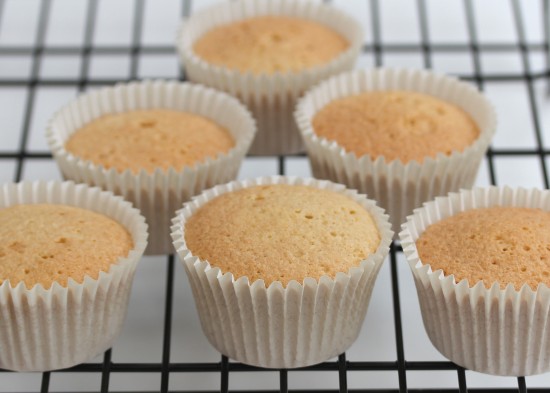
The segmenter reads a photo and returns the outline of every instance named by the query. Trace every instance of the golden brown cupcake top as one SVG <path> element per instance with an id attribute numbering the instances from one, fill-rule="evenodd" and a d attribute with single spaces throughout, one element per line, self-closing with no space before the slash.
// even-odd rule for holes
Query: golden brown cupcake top
<path id="1" fill-rule="evenodd" d="M 40 283 L 48 290 L 55 281 L 66 287 L 70 277 L 80 284 L 86 275 L 97 280 L 100 271 L 108 271 L 111 265 L 121 257 L 126 257 L 133 246 L 132 238 L 125 228 L 115 221 L 101 214 L 80 208 L 62 205 L 38 204 L 34 205 L 17 205 L 0 210 L 0 284 L 5 280 L 9 280 L 12 287 L 23 281 L 28 289 Z"/>
<path id="2" fill-rule="evenodd" d="M 480 133 L 479 128 L 469 115 L 457 106 L 428 95 L 406 91 L 373 91 L 332 101 L 318 112 L 313 119 L 313 128 L 316 135 L 336 142 L 348 152 L 352 152 L 358 157 L 368 154 L 374 159 L 383 156 L 387 162 L 399 159 L 404 163 L 414 160 L 421 162 L 428 157 L 435 158 L 438 153 L 449 155 L 455 150 L 462 151 L 476 140 Z"/>
<path id="3" fill-rule="evenodd" d="M 360 265 L 360 261 L 375 251 L 380 242 L 380 234 L 370 214 L 360 204 L 345 196 L 332 191 L 294 185 L 268 185 L 252 187 L 224 194 L 210 201 L 198 210 L 185 225 L 185 240 L 188 248 L 193 254 L 226 272 L 231 272 L 236 279 L 246 275 L 251 282 L 263 278 L 267 287 L 274 281 L 280 281 L 285 287 L 292 279 L 301 283 L 307 277 L 318 279 L 324 275 L 334 278 L 337 272 L 347 273 L 349 269 Z"/>
<path id="4" fill-rule="evenodd" d="M 218 154 L 228 152 L 235 144 L 231 134 L 225 129 L 209 119 L 190 113 L 160 109 L 134 111 L 105 115 L 87 124 L 71 135 L 65 145 L 67 151 L 80 158 L 109 169 L 114 168 L 120 172 L 130 169 L 134 174 L 143 169 L 152 174 L 158 167 L 166 171 L 171 167 L 179 171 L 186 166 L 192 166 L 209 158 L 215 158 Z"/>
<path id="5" fill-rule="evenodd" d="M 247 19 L 214 28 L 207 32 L 195 42 L 193 49 L 197 56 L 209 63 L 243 72 L 251 72 L 255 74 L 298 71 L 327 63 L 349 47 L 348 41 L 334 30 L 314 21 L 283 16 L 262 16 Z"/>
<path id="6" fill-rule="evenodd" d="M 497 281 L 502 289 L 511 282 L 518 291 L 526 282 L 534 291 L 540 282 L 550 287 L 550 213 L 539 209 L 508 207 L 493 207 L 489 208 L 469 210 L 447 218 L 429 226 L 416 242 L 420 259 L 423 264 L 430 264 L 433 271 L 442 269 L 446 275 L 454 274 L 457 282 L 467 278 L 470 286 L 482 280 L 487 288 Z"/>

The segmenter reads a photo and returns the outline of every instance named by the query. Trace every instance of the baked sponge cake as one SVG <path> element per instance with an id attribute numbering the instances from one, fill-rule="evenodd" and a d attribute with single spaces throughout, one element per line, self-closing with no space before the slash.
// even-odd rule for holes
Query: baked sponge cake
<path id="1" fill-rule="evenodd" d="M 273 184 L 246 188 L 238 191 L 226 193 L 210 201 L 196 212 L 185 225 L 185 240 L 188 248 L 194 255 L 225 272 L 231 272 L 236 279 L 245 276 L 252 282 L 263 279 L 267 288 L 271 283 L 278 281 L 285 286 L 292 280 L 302 283 L 306 277 L 318 279 L 325 275 L 333 279 L 338 272 L 347 272 L 376 251 L 380 243 L 381 236 L 369 212 L 353 199 L 329 190 L 318 189 L 302 185 Z"/>
<path id="2" fill-rule="evenodd" d="M 216 27 L 207 32 L 194 43 L 193 49 L 197 56 L 209 63 L 242 72 L 251 72 L 255 74 L 272 74 L 276 72 L 285 72 L 298 71 L 326 63 L 345 51 L 349 46 L 349 42 L 337 32 L 330 28 L 312 20 L 287 16 L 258 16 Z"/>
<path id="3" fill-rule="evenodd" d="M 81 208 L 64 205 L 44 204 L 23 204 L 0 209 L 0 281 L 0 285 L 7 279 L 13 287 L 22 281 L 28 289 L 39 283 L 46 289 L 50 288 L 54 282 L 66 287 L 70 277 L 77 283 L 82 283 L 86 275 L 97 280 L 100 271 L 108 272 L 111 265 L 127 255 L 134 246 L 131 235 L 121 224 L 101 214 Z"/>
<path id="4" fill-rule="evenodd" d="M 218 154 L 226 153 L 235 146 L 235 142 L 229 131 L 203 116 L 190 113 L 164 109 L 132 111 L 103 115 L 80 128 L 70 136 L 65 145 L 67 151 L 80 158 L 102 166 L 107 169 L 114 168 L 120 173 L 128 169 L 137 174 L 143 169 L 150 174 L 158 168 L 167 171 L 170 167 L 179 170 L 186 166 L 192 166 L 209 158 L 215 159 Z"/>
<path id="5" fill-rule="evenodd" d="M 184 205 L 173 220 L 172 233 L 175 248 L 185 268 L 193 294 L 202 329 L 209 342 L 221 353 L 242 363 L 269 368 L 294 368 L 317 364 L 345 352 L 359 335 L 377 276 L 388 252 L 393 234 L 387 217 L 373 200 L 367 199 L 365 195 L 331 182 L 280 176 L 274 176 L 228 183 L 206 191 Z"/>
<path id="6" fill-rule="evenodd" d="M 348 152 L 352 152 L 358 157 L 368 154 L 373 161 L 382 155 L 388 163 L 397 159 L 404 163 L 415 160 L 420 163 L 427 157 L 435 158 L 439 152 L 449 156 L 454 151 L 462 151 L 469 146 L 479 137 L 480 131 L 473 119 L 463 110 L 457 106 L 427 94 L 410 91 L 389 91 L 372 91 L 335 100 L 329 103 L 314 116 L 312 122 L 315 134 L 330 141 L 335 141 Z"/>
<path id="7" fill-rule="evenodd" d="M 472 371 L 505 376 L 527 376 L 550 371 L 550 342 L 548 338 L 550 315 L 550 190 L 545 190 L 503 187 L 489 187 L 459 191 L 426 203 L 409 216 L 400 233 L 401 245 L 415 281 L 424 326 L 431 342 L 441 354 L 455 363 Z"/>
<path id="8" fill-rule="evenodd" d="M 134 274 L 147 243 L 147 228 L 144 217 L 129 203 L 109 192 L 68 181 L 26 181 L 18 183 L 7 183 L 0 186 L 0 368 L 17 371 L 47 371 L 68 368 L 92 359 L 112 346 L 122 328 L 127 312 Z"/>
<path id="9" fill-rule="evenodd" d="M 495 282 L 499 283 L 501 289 L 505 289 L 508 284 L 512 284 L 519 291 L 524 284 L 528 284 L 535 291 L 540 283 L 550 287 L 550 212 L 535 208 L 513 207 L 492 207 L 462 212 L 430 225 L 417 240 L 416 245 L 421 262 L 430 265 L 433 271 L 442 269 L 445 275 L 454 275 L 457 282 L 466 279 L 471 287 L 481 280 L 486 287 L 492 286 Z"/>
<path id="10" fill-rule="evenodd" d="M 496 118 L 490 103 L 474 86 L 452 77 L 424 70 L 378 68 L 351 71 L 328 79 L 312 89 L 302 97 L 295 112 L 296 120 L 306 146 L 314 177 L 340 183 L 367 195 L 380 203 L 390 216 L 394 231 L 398 232 L 409 214 L 427 200 L 464 188 L 470 188 L 474 184 L 477 172 L 495 130 Z"/>

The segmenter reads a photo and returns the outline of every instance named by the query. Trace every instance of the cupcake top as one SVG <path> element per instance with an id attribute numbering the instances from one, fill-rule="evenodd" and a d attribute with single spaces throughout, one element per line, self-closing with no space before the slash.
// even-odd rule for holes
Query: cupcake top
<path id="1" fill-rule="evenodd" d="M 497 281 L 503 290 L 510 282 L 518 290 L 526 283 L 535 291 L 539 283 L 543 283 L 550 287 L 550 212 L 532 208 L 504 207 L 485 208 L 469 210 L 444 219 L 429 226 L 420 236 L 416 242 L 419 257 L 423 264 L 429 264 L 433 271 L 441 269 L 447 275 L 454 274 L 457 283 L 466 278 L 471 286 L 482 280 L 487 288 Z"/>
<path id="2" fill-rule="evenodd" d="M 427 157 L 435 158 L 438 153 L 449 155 L 454 151 L 462 151 L 473 143 L 480 134 L 479 128 L 469 115 L 460 108 L 432 96 L 408 91 L 372 91 L 335 100 L 325 106 L 313 118 L 313 129 L 316 135 L 336 142 L 348 152 L 352 152 L 359 157 L 368 154 L 373 160 L 381 156 L 388 162 L 398 159 L 405 163 L 415 160 L 420 163 Z"/>
<path id="3" fill-rule="evenodd" d="M 109 169 L 114 167 L 119 173 L 128 169 L 137 174 L 142 169 L 151 174 L 158 168 L 166 170 L 172 167 L 178 171 L 187 166 L 192 166 L 209 158 L 215 159 L 218 154 L 228 152 L 235 144 L 231 134 L 225 129 L 209 119 L 190 113 L 160 109 L 134 111 L 105 115 L 88 123 L 70 136 L 65 145 L 67 151 L 80 158 Z"/>
<path id="4" fill-rule="evenodd" d="M 48 290 L 55 281 L 66 287 L 69 277 L 81 284 L 87 275 L 96 280 L 100 271 L 108 271 L 111 265 L 121 257 L 126 257 L 133 246 L 133 240 L 127 230 L 117 222 L 101 214 L 80 208 L 64 205 L 42 204 L 16 205 L 0 210 L 0 281 L 9 280 L 11 285 L 15 286 L 22 280 L 28 289 L 39 283 Z"/>
<path id="5" fill-rule="evenodd" d="M 208 63 L 244 72 L 251 72 L 255 74 L 272 74 L 276 72 L 286 72 L 299 71 L 326 63 L 333 59 L 349 47 L 349 42 L 337 32 L 319 23 L 305 19 L 282 16 L 262 16 L 247 19 L 214 28 L 207 32 L 194 43 L 193 50 L 197 55 Z"/>
<path id="6" fill-rule="evenodd" d="M 363 206 L 348 197 L 332 191 L 303 186 L 278 184 L 252 187 L 223 194 L 208 202 L 192 215 L 185 225 L 185 239 L 187 247 L 193 254 L 226 272 L 231 272 L 236 279 L 246 275 L 251 282 L 262 278 L 267 286 L 278 280 L 285 286 L 292 280 L 301 282 L 308 277 L 318 279 L 324 275 L 334 278 L 338 272 L 347 273 L 350 268 L 359 266 L 361 261 L 376 251 L 381 239 L 380 234 L 372 217 Z"/>

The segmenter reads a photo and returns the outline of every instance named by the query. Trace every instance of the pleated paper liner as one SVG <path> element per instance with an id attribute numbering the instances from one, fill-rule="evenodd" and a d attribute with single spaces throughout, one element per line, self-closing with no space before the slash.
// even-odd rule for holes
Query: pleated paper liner
<path id="1" fill-rule="evenodd" d="M 291 368 L 307 366 L 321 362 L 340 354 L 350 347 L 357 337 L 363 322 L 378 272 L 388 252 L 393 234 L 387 217 L 375 202 L 356 192 L 334 183 L 316 180 L 273 176 L 244 181 L 237 181 L 208 190 L 185 205 L 173 220 L 172 235 L 175 247 L 184 265 L 191 285 L 204 334 L 215 348 L 224 355 L 244 363 L 269 368 Z M 339 272 L 334 279 L 324 275 L 318 280 L 308 277 L 301 283 L 292 280 L 285 288 L 278 280 L 266 288 L 263 280 L 249 281 L 247 277 L 234 278 L 231 272 L 223 272 L 192 254 L 185 244 L 185 224 L 192 215 L 209 201 L 222 194 L 251 186 L 267 184 L 307 185 L 314 188 L 331 190 L 347 196 L 362 205 L 372 216 L 380 233 L 381 241 L 376 251 L 347 272 Z"/>
<path id="2" fill-rule="evenodd" d="M 249 153 L 256 155 L 276 155 L 297 153 L 303 151 L 303 144 L 292 115 L 298 98 L 309 88 L 327 77 L 352 69 L 363 45 L 363 33 L 359 22 L 333 7 L 319 3 L 304 1 L 262 0 L 243 0 L 221 3 L 197 12 L 183 22 L 177 37 L 177 48 L 188 79 L 209 86 L 225 91 L 237 97 L 249 107 L 258 123 L 258 132 Z M 193 52 L 193 46 L 197 39 L 214 27 L 245 19 L 265 15 L 279 15 L 313 20 L 331 28 L 346 38 L 350 44 L 349 48 L 326 64 L 294 72 L 276 73 L 272 75 L 246 73 L 207 63 Z"/>
<path id="3" fill-rule="evenodd" d="M 309 91 L 299 102 L 295 115 L 296 121 L 304 139 L 314 177 L 341 183 L 358 190 L 379 202 L 390 216 L 394 232 L 398 232 L 407 215 L 424 202 L 440 195 L 445 195 L 449 192 L 471 187 L 474 183 L 480 163 L 488 147 L 496 127 L 496 118 L 492 106 L 484 96 L 474 87 L 453 77 L 422 70 L 392 69 L 355 70 L 330 78 Z M 377 90 L 400 90 L 413 91 L 430 95 L 456 105 L 464 110 L 470 115 L 480 128 L 480 134 L 477 140 L 462 152 L 453 151 L 452 155 L 438 154 L 436 158 L 427 158 L 421 163 L 414 161 L 403 163 L 399 160 L 388 162 L 382 157 L 373 160 L 369 155 L 358 157 L 353 153 L 347 151 L 337 143 L 316 135 L 312 126 L 312 120 L 316 113 L 329 103 L 337 99 Z"/>
<path id="4" fill-rule="evenodd" d="M 6 184 L 0 187 L 0 208 L 21 204 L 49 203 L 70 205 L 94 211 L 106 215 L 125 227 L 132 236 L 134 246 L 126 258 L 119 258 L 107 272 L 100 272 L 97 279 L 86 276 L 81 284 L 70 278 L 66 287 L 55 282 L 48 290 L 39 284 L 28 289 L 22 281 L 13 288 L 7 279 L 0 286 L 0 368 L 21 371 L 45 371 L 70 367 L 91 359 L 111 347 L 119 333 L 124 322 L 135 269 L 147 243 L 147 225 L 137 209 L 113 194 L 83 185 L 76 185 L 72 182 L 38 181 Z"/>
<path id="5" fill-rule="evenodd" d="M 546 190 L 489 187 L 461 191 L 425 204 L 422 208 L 416 209 L 403 226 L 400 236 L 404 252 L 412 271 L 416 286 L 425 328 L 431 341 L 441 354 L 457 364 L 469 369 L 484 373 L 507 376 L 526 376 L 550 371 L 550 289 L 542 283 L 534 291 L 526 284 L 518 292 L 511 283 L 502 289 L 497 281 L 487 289 L 482 282 L 456 281 L 453 275 L 445 275 L 442 270 L 432 271 L 430 264 L 423 264 L 418 255 L 415 242 L 427 227 L 445 218 L 471 209 L 498 206 L 512 206 L 550 210 L 550 191 Z"/>
<path id="6" fill-rule="evenodd" d="M 236 178 L 242 161 L 253 139 L 256 129 L 255 123 L 248 110 L 237 100 L 224 93 L 197 85 L 172 81 L 145 81 L 118 85 L 86 93 L 72 101 L 55 114 L 48 127 L 46 135 L 51 150 L 64 178 L 100 187 L 122 196 L 139 208 L 149 224 L 150 239 L 146 254 L 165 254 L 173 251 L 170 235 L 170 220 L 176 210 L 186 201 L 203 190 Z M 64 144 L 72 134 L 85 124 L 106 114 L 136 110 L 155 109 L 161 108 L 188 112 L 206 117 L 227 129 L 235 139 L 235 146 L 229 151 L 194 165 L 166 170 L 158 169 L 151 174 L 143 170 L 136 174 L 128 170 L 119 173 L 115 168 L 108 169 L 77 157 L 65 150 Z"/>

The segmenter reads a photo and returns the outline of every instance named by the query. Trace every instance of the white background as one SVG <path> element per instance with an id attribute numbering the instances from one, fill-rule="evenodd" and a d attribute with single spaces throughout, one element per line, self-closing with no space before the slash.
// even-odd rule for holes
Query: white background
<path id="1" fill-rule="evenodd" d="M 137 271 L 126 324 L 113 350 L 113 362 L 161 363 L 166 267 L 166 257 L 148 257 L 143 259 Z M 389 263 L 386 263 L 379 276 L 360 337 L 347 354 L 347 360 L 396 361 L 396 353 Z M 486 93 L 497 109 L 499 125 L 493 144 L 494 148 L 527 149 L 537 146 L 526 86 L 523 81 L 486 83 Z M 171 352 L 171 362 L 217 362 L 220 358 L 201 333 L 190 290 L 182 266 L 178 263 L 176 267 Z M 398 264 L 405 356 L 406 360 L 444 360 L 431 344 L 424 331 L 412 277 L 404 260 L 400 257 Z M 7 0 L 0 22 L 0 48 L 8 46 L 32 46 L 35 39 L 40 3 L 32 0 Z M 96 28 L 93 40 L 93 46 L 130 46 L 134 2 L 129 0 L 100 1 Z M 47 46 L 79 46 L 83 43 L 86 1 L 54 0 L 45 42 Z M 468 43 L 468 33 L 462 0 L 429 0 L 427 4 L 430 39 L 432 43 Z M 381 3 L 382 43 L 418 43 L 420 39 L 419 20 L 415 0 L 386 0 Z M 518 43 L 510 2 L 501 0 L 474 1 L 480 43 Z M 181 2 L 173 0 L 147 0 L 141 44 L 147 47 L 153 45 L 172 46 L 182 10 Z M 76 95 L 76 87 L 38 86 L 34 100 L 27 149 L 32 152 L 47 152 L 44 136 L 45 126 L 52 112 Z M 0 84 L 0 152 L 17 151 L 23 125 L 28 91 L 26 87 L 8 87 Z M 495 164 L 497 183 L 514 186 L 543 187 L 540 159 L 536 156 L 496 157 Z M 138 78 L 177 78 L 180 71 L 175 53 L 160 56 L 143 50 L 137 57 Z M 130 70 L 131 56 L 92 53 L 88 78 L 128 79 Z M 50 54 L 43 57 L 38 74 L 43 79 L 78 79 L 81 60 L 79 56 Z M 98 391 L 101 377 L 99 373 L 52 373 L 50 391 Z M 523 70 L 519 51 L 499 53 L 482 52 L 482 72 L 494 74 L 520 74 Z M 135 374 L 111 373 L 110 390 L 159 391 L 160 373 Z M 429 372 L 407 371 L 407 379 L 409 388 L 458 388 L 456 371 Z M 467 50 L 433 54 L 433 65 L 438 71 L 468 75 L 473 73 L 472 56 Z M 170 390 L 219 389 L 219 373 L 171 373 Z M 278 389 L 278 373 L 274 372 L 230 373 L 230 389 Z M 398 388 L 397 372 L 348 372 L 349 388 Z M 337 372 L 319 373 L 289 372 L 289 388 L 338 388 Z M 521 2 L 527 38 L 532 43 L 542 43 L 541 0 L 526 0 Z M 39 391 L 41 374 L 0 373 L 0 391 Z M 31 55 L 0 56 L 0 79 L 29 77 L 32 66 Z M 536 103 L 546 149 L 550 143 L 550 101 L 545 93 L 547 84 L 541 80 L 535 82 Z M 346 1 L 333 1 L 334 6 L 347 10 L 363 22 L 367 45 L 373 40 L 369 2 L 360 0 Z M 23 172 L 23 179 L 59 179 L 60 175 L 52 160 L 27 160 Z M 274 174 L 278 171 L 276 158 L 246 159 L 239 176 L 243 178 Z M 405 53 L 383 52 L 383 65 L 419 68 L 423 63 L 421 50 Z M 467 371 L 467 387 L 518 387 L 516 378 L 491 377 Z M 286 172 L 291 175 L 310 176 L 310 171 L 306 158 L 291 158 L 286 161 Z M 0 181 L 14 180 L 16 160 L 0 160 Z M 545 68 L 543 52 L 534 50 L 530 56 L 532 71 L 541 72 Z M 527 387 L 550 387 L 550 374 L 527 378 Z M 486 162 L 481 167 L 477 184 L 489 185 L 488 166 Z M 371 67 L 375 62 L 371 52 L 361 57 L 358 67 Z M 193 1 L 192 11 L 205 6 L 212 1 Z"/>

